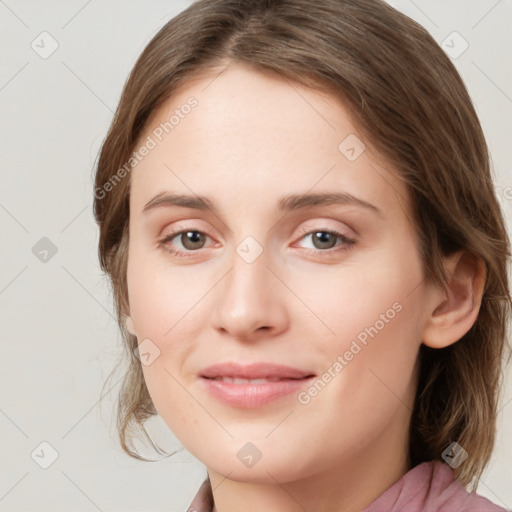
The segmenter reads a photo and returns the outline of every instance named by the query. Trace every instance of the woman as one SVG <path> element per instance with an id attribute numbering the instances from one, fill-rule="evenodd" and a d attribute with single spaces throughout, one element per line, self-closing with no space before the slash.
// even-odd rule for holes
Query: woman
<path id="1" fill-rule="evenodd" d="M 141 458 L 129 445 L 128 429 L 158 413 L 187 450 L 205 464 L 209 475 L 188 510 L 223 512 L 239 510 L 319 511 L 436 510 L 505 510 L 464 488 L 472 481 L 474 489 L 492 453 L 510 302 L 507 266 L 510 245 L 491 179 L 486 142 L 468 94 L 452 63 L 424 28 L 379 0 L 199 0 L 164 26 L 146 47 L 131 73 L 99 157 L 95 188 L 95 215 L 100 228 L 99 254 L 102 267 L 111 278 L 121 328 L 131 360 L 119 400 L 118 421 L 121 443 L 129 455 Z"/>

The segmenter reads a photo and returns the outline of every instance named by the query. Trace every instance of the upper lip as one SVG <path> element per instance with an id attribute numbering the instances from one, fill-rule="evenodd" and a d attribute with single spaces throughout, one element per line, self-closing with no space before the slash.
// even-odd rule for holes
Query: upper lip
<path id="1" fill-rule="evenodd" d="M 239 364 L 232 362 L 225 362 L 207 367 L 200 372 L 200 376 L 208 378 L 225 377 L 252 379 L 264 378 L 295 379 L 299 379 L 315 375 L 309 371 L 305 371 L 295 368 L 283 365 L 263 362 L 258 362 L 246 365 Z"/>

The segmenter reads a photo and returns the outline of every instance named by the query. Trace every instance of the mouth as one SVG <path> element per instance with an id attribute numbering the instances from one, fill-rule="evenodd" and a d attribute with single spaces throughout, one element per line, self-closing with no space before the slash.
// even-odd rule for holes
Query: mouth
<path id="1" fill-rule="evenodd" d="M 239 385 L 254 384 L 262 384 L 272 382 L 277 382 L 291 380 L 304 380 L 297 378 L 289 378 L 291 379 L 283 378 L 276 378 L 278 377 L 270 378 L 259 378 L 251 379 L 236 377 L 222 376 L 224 377 L 217 377 L 213 378 L 207 377 L 202 377 L 214 381 L 218 381 L 230 383 Z"/>
<path id="2" fill-rule="evenodd" d="M 310 383 L 316 375 L 314 373 L 286 366 L 267 363 L 255 363 L 245 366 L 232 363 L 222 363 L 203 370 L 199 376 L 210 394 L 220 401 L 233 407 L 244 408 L 253 408 L 262 406 L 280 398 L 289 397 L 293 392 L 298 392 Z"/>
<path id="3" fill-rule="evenodd" d="M 216 364 L 205 369 L 200 374 L 201 377 L 212 379 L 224 379 L 229 378 L 233 379 L 252 380 L 264 379 L 267 381 L 303 379 L 309 377 L 314 376 L 313 372 L 279 364 L 260 362 L 244 365 L 232 362 L 227 362 Z"/>

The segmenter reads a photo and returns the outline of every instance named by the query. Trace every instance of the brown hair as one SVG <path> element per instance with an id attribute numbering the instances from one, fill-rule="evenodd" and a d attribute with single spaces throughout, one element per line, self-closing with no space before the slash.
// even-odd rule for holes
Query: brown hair
<path id="1" fill-rule="evenodd" d="M 94 212 L 100 229 L 99 254 L 101 266 L 111 279 L 119 324 L 129 359 L 117 407 L 118 430 L 122 448 L 132 456 L 146 461 L 126 444 L 132 425 L 147 434 L 142 423 L 156 412 L 143 378 L 140 361 L 132 354 L 138 342 L 124 327 L 123 316 L 129 314 L 126 280 L 130 182 L 129 175 L 104 192 L 131 155 L 153 112 L 181 86 L 197 74 L 221 69 L 232 62 L 245 63 L 255 69 L 334 95 L 349 109 L 360 132 L 383 155 L 411 192 L 415 227 L 426 280 L 446 286 L 442 257 L 462 248 L 485 261 L 487 276 L 482 304 L 475 324 L 458 342 L 439 350 L 420 345 L 420 372 L 409 436 L 409 459 L 411 466 L 439 458 L 450 442 L 457 441 L 470 455 L 454 472 L 463 485 L 474 479 L 474 489 L 490 458 L 495 441 L 497 413 L 503 375 L 502 360 L 508 340 L 507 329 L 511 303 L 507 270 L 510 247 L 501 209 L 494 191 L 486 142 L 468 92 L 454 65 L 423 27 L 379 0 L 199 0 L 168 22 L 147 45 L 130 74 L 98 160 Z"/>

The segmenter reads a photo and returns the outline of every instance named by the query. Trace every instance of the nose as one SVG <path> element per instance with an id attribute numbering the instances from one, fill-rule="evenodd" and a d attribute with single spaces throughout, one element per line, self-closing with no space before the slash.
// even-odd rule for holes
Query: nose
<path id="1" fill-rule="evenodd" d="M 289 324 L 289 315 L 285 304 L 286 296 L 286 287 L 276 275 L 276 270 L 270 268 L 265 251 L 255 260 L 249 263 L 242 257 L 235 253 L 232 259 L 232 265 L 229 271 L 216 288 L 216 293 L 213 317 L 214 327 L 225 335 L 227 334 L 240 341 L 249 342 L 264 338 L 274 337 L 286 330 Z"/>

